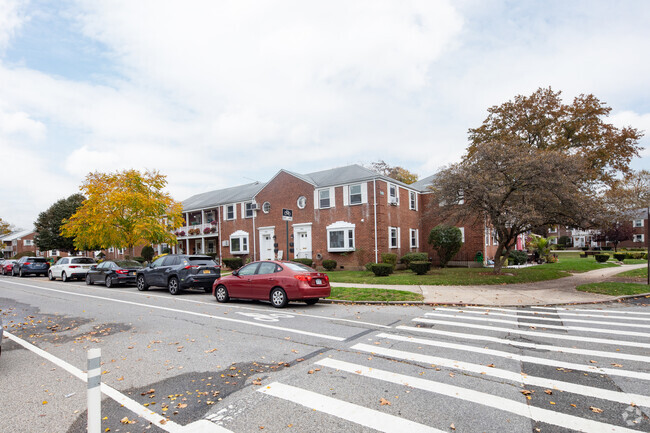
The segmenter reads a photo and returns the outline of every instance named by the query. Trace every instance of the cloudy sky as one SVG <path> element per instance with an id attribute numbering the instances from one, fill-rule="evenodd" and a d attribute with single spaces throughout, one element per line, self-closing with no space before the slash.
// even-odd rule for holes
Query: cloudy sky
<path id="1" fill-rule="evenodd" d="M 200 192 L 269 178 L 281 168 L 304 173 L 355 163 L 365 164 L 381 159 L 392 165 L 400 165 L 424 177 L 459 159 L 467 145 L 467 129 L 480 125 L 489 107 L 546 86 L 562 91 L 567 102 L 580 93 L 592 93 L 612 107 L 611 123 L 649 131 L 641 142 L 645 149 L 633 168 L 650 168 L 650 1 L 492 1 L 488 0 L 420 1 L 256 1 L 70 0 L 44 1 L 0 0 L 0 217 L 18 227 L 31 228 L 36 216 L 54 202 L 76 192 L 87 172 L 130 168 L 159 170 L 168 176 L 169 190 L 178 201 Z"/>

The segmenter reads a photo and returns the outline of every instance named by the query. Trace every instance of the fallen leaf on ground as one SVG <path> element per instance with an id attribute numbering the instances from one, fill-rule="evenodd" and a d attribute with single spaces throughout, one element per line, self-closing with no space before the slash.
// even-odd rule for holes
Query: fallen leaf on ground
<path id="1" fill-rule="evenodd" d="M 592 412 L 597 413 L 601 413 L 604 411 L 601 409 L 596 407 L 590 406 L 589 408 Z"/>
<path id="2" fill-rule="evenodd" d="M 549 395 L 552 395 L 552 391 L 548 389 L 547 388 L 544 392 Z"/>
<path id="3" fill-rule="evenodd" d="M 380 398 L 380 405 L 391 405 L 390 401 L 387 400 L 383 398 Z"/>

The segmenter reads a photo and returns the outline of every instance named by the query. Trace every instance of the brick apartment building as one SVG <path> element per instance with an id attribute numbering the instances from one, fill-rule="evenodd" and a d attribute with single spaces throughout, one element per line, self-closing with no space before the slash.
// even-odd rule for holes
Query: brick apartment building
<path id="1" fill-rule="evenodd" d="M 427 209 L 433 206 L 429 187 L 431 177 L 410 185 L 399 182 L 358 165 L 352 165 L 302 175 L 282 169 L 266 183 L 255 183 L 198 194 L 183 201 L 184 217 L 187 225 L 177 230 L 178 244 L 172 248 L 175 252 L 196 253 L 213 253 L 221 257 L 239 256 L 249 260 L 312 258 L 317 266 L 326 259 L 335 259 L 339 266 L 347 269 L 361 268 L 367 263 L 381 261 L 381 253 L 395 253 L 399 257 L 409 252 L 426 252 L 435 260 L 435 255 L 427 242 L 429 231 L 438 223 Z M 492 232 L 481 222 L 461 228 L 466 242 L 456 259 L 463 264 L 473 263 L 478 251 L 485 258 L 493 257 L 496 243 Z M 292 210 L 292 221 L 283 220 L 283 209 Z"/>

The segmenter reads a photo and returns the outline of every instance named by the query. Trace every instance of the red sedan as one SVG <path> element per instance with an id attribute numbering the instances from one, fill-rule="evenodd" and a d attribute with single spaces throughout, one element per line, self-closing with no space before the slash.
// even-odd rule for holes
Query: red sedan
<path id="1" fill-rule="evenodd" d="M 1 264 L 1 269 L 2 275 L 12 275 L 13 266 L 16 261 L 17 260 L 6 260 Z"/>
<path id="2" fill-rule="evenodd" d="M 215 280 L 212 291 L 218 302 L 227 302 L 230 298 L 261 300 L 269 300 L 274 307 L 279 308 L 285 307 L 289 301 L 303 301 L 310 305 L 314 304 L 322 297 L 329 297 L 331 292 L 328 276 L 300 263 L 281 261 L 258 261 L 246 265 L 235 271 L 230 275 Z"/>

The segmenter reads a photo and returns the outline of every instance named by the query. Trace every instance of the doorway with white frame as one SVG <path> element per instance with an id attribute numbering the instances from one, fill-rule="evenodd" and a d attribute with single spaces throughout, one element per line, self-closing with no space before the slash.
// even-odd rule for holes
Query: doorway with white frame
<path id="1" fill-rule="evenodd" d="M 260 260 L 271 260 L 275 259 L 274 244 L 275 240 L 274 238 L 275 232 L 274 227 L 259 227 L 260 251 Z"/>

